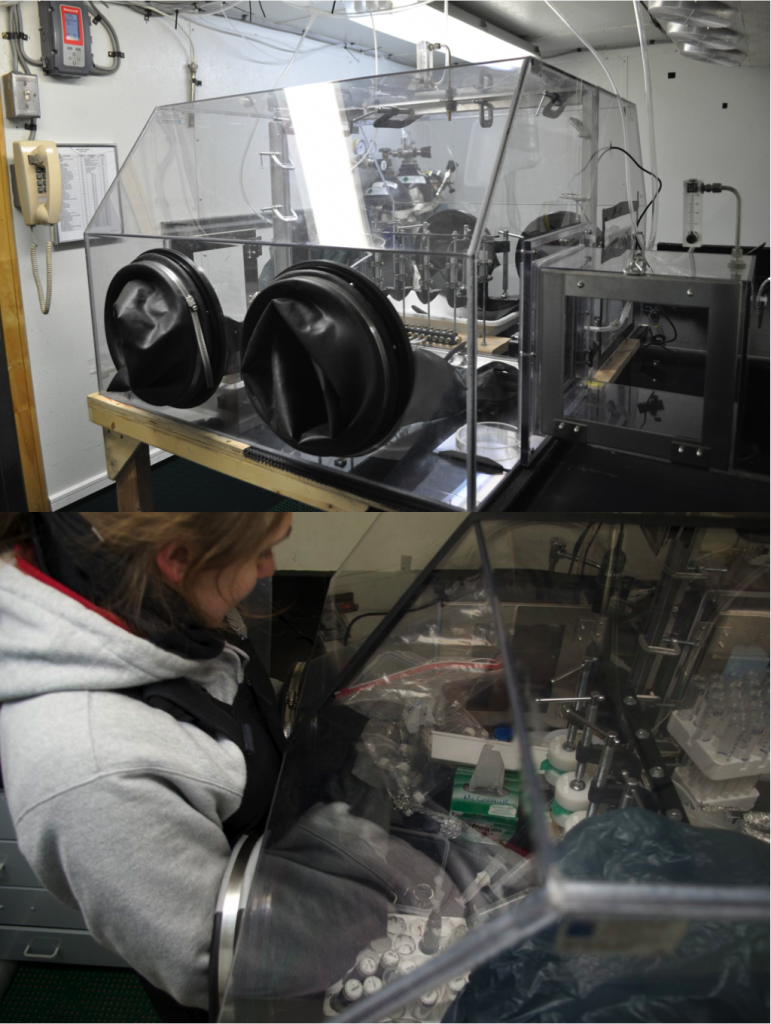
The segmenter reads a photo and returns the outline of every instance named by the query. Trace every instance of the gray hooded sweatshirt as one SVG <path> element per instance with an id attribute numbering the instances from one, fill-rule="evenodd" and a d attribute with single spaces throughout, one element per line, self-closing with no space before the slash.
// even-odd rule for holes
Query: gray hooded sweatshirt
<path id="1" fill-rule="evenodd" d="M 67 595 L 21 572 L 7 555 L 0 560 L 0 751 L 7 800 L 21 849 L 43 884 L 62 902 L 80 910 L 94 939 L 123 957 L 137 972 L 187 1006 L 205 1008 L 211 933 L 217 895 L 230 852 L 221 824 L 240 807 L 246 780 L 245 762 L 238 747 L 116 691 L 182 676 L 201 683 L 215 698 L 231 703 L 243 678 L 246 656 L 229 644 L 214 660 L 192 661 L 165 651 L 127 631 Z"/>

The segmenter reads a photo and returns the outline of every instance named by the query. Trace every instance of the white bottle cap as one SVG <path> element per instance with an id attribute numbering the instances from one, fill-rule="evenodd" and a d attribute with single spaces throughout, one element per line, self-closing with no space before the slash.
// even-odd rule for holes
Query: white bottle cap
<path id="1" fill-rule="evenodd" d="M 569 771 L 560 777 L 555 787 L 555 799 L 558 805 L 571 812 L 588 809 L 589 803 L 589 779 L 584 779 L 584 788 L 580 790 L 571 789 L 570 783 L 577 777 L 575 771 Z"/>
<path id="2" fill-rule="evenodd" d="M 351 1001 L 359 1000 L 363 993 L 363 988 L 361 982 L 356 979 L 350 979 L 343 985 L 343 993 L 346 1000 Z"/>
<path id="3" fill-rule="evenodd" d="M 575 751 L 567 751 L 563 749 L 565 741 L 565 736 L 557 736 L 552 739 L 549 744 L 547 750 L 547 759 L 554 768 L 560 771 L 574 771 L 577 764 Z"/>

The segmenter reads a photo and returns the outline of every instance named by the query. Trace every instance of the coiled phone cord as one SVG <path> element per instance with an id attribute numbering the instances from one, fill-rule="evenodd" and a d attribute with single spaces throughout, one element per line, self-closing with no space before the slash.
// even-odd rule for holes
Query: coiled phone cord
<path id="1" fill-rule="evenodd" d="M 33 239 L 30 251 L 33 275 L 38 293 L 41 312 L 45 315 L 49 313 L 52 294 L 52 260 L 53 238 L 53 228 L 51 228 L 52 235 L 46 246 L 46 291 L 44 296 L 43 289 L 39 274 L 37 255 L 37 244 L 34 233 L 34 227 L 30 227 Z"/>

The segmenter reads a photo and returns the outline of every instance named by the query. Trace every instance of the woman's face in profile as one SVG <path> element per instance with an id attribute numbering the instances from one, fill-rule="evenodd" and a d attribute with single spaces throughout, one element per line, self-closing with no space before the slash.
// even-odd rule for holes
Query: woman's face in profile
<path id="1" fill-rule="evenodd" d="M 272 531 L 266 535 L 264 543 L 257 556 L 245 562 L 239 562 L 225 568 L 206 570 L 199 575 L 193 587 L 187 591 L 187 596 L 197 608 L 209 626 L 217 626 L 221 624 L 227 612 L 250 594 L 259 580 L 272 577 L 275 571 L 273 548 L 287 538 L 291 530 L 291 516 L 289 515 Z M 173 583 L 179 585 L 184 581 L 187 552 L 183 549 L 172 549 L 161 550 L 158 556 L 158 565 L 166 577 Z"/>

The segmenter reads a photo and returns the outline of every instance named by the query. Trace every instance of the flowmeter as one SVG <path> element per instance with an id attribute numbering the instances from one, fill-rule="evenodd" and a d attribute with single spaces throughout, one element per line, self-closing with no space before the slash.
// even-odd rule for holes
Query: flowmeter
<path id="1" fill-rule="evenodd" d="M 683 232 L 683 244 L 687 246 L 701 247 L 703 236 L 702 222 L 703 218 L 703 206 L 701 182 L 696 179 L 689 179 L 684 181 Z"/>

